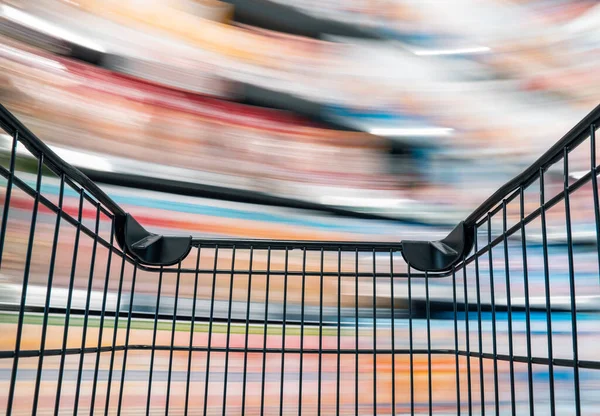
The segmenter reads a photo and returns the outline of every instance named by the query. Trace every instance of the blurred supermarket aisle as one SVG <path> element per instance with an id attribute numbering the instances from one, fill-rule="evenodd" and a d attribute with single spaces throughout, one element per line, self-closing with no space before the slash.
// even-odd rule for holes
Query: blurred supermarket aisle
<path id="1" fill-rule="evenodd" d="M 529 165 L 596 105 L 600 96 L 600 4 L 591 0 L 346 0 L 342 1 L 220 0 L 10 0 L 0 1 L 0 101 L 67 162 L 83 170 L 117 203 L 153 232 L 209 238 L 233 237 L 296 240 L 392 242 L 441 239 L 499 186 Z M 599 405 L 596 343 L 600 341 L 600 272 L 595 193 L 589 182 L 570 193 L 571 230 L 567 231 L 565 203 L 558 202 L 545 212 L 548 248 L 544 252 L 541 219 L 535 218 L 525 226 L 526 244 L 516 233 L 456 276 L 425 280 L 398 275 L 409 271 L 400 253 L 279 252 L 206 249 L 182 265 L 189 273 L 172 273 L 165 279 L 140 268 L 136 287 L 130 265 L 109 262 L 108 250 L 86 234 L 75 244 L 76 228 L 67 223 L 61 227 L 51 290 L 48 286 L 56 213 L 40 207 L 28 267 L 24 266 L 34 202 L 30 195 L 13 185 L 0 280 L 0 390 L 9 389 L 20 305 L 24 305 L 22 347 L 27 353 L 18 366 L 17 411 L 30 414 L 38 382 L 41 411 L 116 407 L 124 390 L 123 413 L 182 411 L 187 402 L 206 413 L 290 414 L 299 408 L 299 388 L 304 412 L 352 414 L 393 413 L 428 412 L 430 399 L 435 414 L 466 412 L 527 413 L 533 401 L 537 413 L 546 414 L 555 399 L 558 415 L 572 411 L 578 382 L 582 410 L 591 414 Z M 561 165 L 546 171 L 544 186 L 536 183 L 524 191 L 524 211 L 530 213 L 539 208 L 541 191 L 551 198 L 588 173 L 592 149 L 580 147 L 568 154 L 569 174 L 565 182 Z M 507 203 L 505 223 L 491 221 L 478 229 L 476 250 L 523 220 L 517 199 Z M 86 201 L 81 212 L 83 226 L 110 240 L 111 222 Z M 17 147 L 16 177 L 35 188 L 37 163 L 25 147 Z M 44 170 L 40 190 L 54 204 L 60 199 L 60 178 Z M 80 195 L 67 185 L 61 210 L 76 218 Z M 0 163 L 8 163 L 13 138 L 0 133 Z M 492 367 L 491 355 L 512 356 L 509 364 Z M 5 213 L 7 180 L 0 179 L 0 206 Z M 42 368 L 36 350 L 51 350 Z M 6 394 L 0 394 L 0 410 L 6 407 Z M 582 367 L 573 366 L 575 348 Z"/>
<path id="2" fill-rule="evenodd" d="M 600 41 L 593 23 L 599 9 L 590 1 L 460 2 L 450 9 L 437 2 L 364 2 L 285 5 L 286 11 L 320 16 L 328 22 L 343 22 L 345 28 L 368 28 L 373 37 L 322 28 L 316 38 L 281 33 L 295 28 L 269 29 L 268 11 L 278 3 L 265 1 L 263 28 L 248 25 L 249 4 L 236 11 L 237 3 L 152 0 L 145 8 L 132 1 L 18 1 L 1 4 L 2 101 L 48 142 L 68 149 L 96 154 L 92 168 L 130 173 L 132 162 L 151 163 L 134 166 L 146 176 L 178 178 L 197 183 L 241 189 L 412 219 L 416 210 L 426 222 L 454 223 L 495 188 L 529 163 L 597 103 L 597 71 L 593 70 Z M 281 108 L 288 111 L 236 104 L 229 100 Z"/>

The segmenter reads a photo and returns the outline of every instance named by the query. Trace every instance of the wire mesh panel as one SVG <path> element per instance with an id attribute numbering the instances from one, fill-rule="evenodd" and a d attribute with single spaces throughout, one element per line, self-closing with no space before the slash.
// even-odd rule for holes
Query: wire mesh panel
<path id="1" fill-rule="evenodd" d="M 600 364 L 595 347 L 598 343 L 600 239 L 595 126 L 600 114 L 597 110 L 525 173 L 501 189 L 464 222 L 470 236 L 466 253 L 444 270 L 434 264 L 428 272 L 405 261 L 410 244 L 189 239 L 185 254 L 164 265 L 137 254 L 166 243 L 163 236 L 149 234 L 129 245 L 125 212 L 82 174 L 65 163 L 4 112 L 1 124 L 14 140 L 1 159 L 2 222 L 0 228 L 0 404 L 7 414 L 499 414 L 593 414 L 599 406 Z M 452 238 L 420 247 L 418 253 L 436 249 L 453 256 Z"/>
<path id="2" fill-rule="evenodd" d="M 464 293 L 464 317 L 466 332 L 462 349 L 459 336 L 458 355 L 467 355 L 466 366 L 469 374 L 467 408 L 463 400 L 462 412 L 505 414 L 594 414 L 600 403 L 595 393 L 600 385 L 600 363 L 597 352 L 600 300 L 599 263 L 599 219 L 596 150 L 596 125 L 588 121 L 571 142 L 556 150 L 553 155 L 540 163 L 509 192 L 502 196 L 476 219 L 474 251 L 463 263 L 463 280 L 467 281 Z"/>

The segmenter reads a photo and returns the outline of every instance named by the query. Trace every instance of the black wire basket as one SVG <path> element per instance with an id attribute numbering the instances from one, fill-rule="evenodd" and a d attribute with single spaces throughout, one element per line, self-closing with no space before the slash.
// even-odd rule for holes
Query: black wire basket
<path id="1" fill-rule="evenodd" d="M 593 345 L 587 346 L 586 316 L 595 314 L 594 290 L 599 291 L 600 231 L 595 132 L 600 118 L 599 106 L 531 166 L 492 195 L 442 240 L 389 243 L 208 239 L 150 233 L 80 171 L 65 162 L 0 105 L 0 125 L 13 140 L 2 159 L 2 219 L 0 231 L 0 274 L 7 283 L 1 297 L 0 403 L 8 414 L 366 414 L 579 414 L 596 412 L 599 404 L 594 396 L 600 365 Z M 572 207 L 571 199 L 586 188 L 595 228 L 583 243 L 571 224 L 582 204 Z M 584 152 L 587 168 L 574 178 L 568 164 L 574 152 Z M 578 281 L 582 263 L 592 263 L 596 275 L 588 286 Z M 560 239 L 546 225 L 558 215 L 564 229 Z M 557 171 L 560 183 L 547 183 Z M 555 283 L 554 272 L 562 276 L 560 288 Z M 27 167 L 21 154 L 30 155 Z"/>

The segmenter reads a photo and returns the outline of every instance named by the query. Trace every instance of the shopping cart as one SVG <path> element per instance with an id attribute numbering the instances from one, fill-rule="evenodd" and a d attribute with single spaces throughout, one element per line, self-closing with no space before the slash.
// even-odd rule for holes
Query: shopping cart
<path id="1" fill-rule="evenodd" d="M 0 233 L 0 273 L 7 284 L 0 293 L 0 397 L 7 414 L 65 413 L 92 414 L 377 414 L 579 414 L 596 412 L 599 362 L 594 343 L 598 331 L 594 299 L 599 290 L 600 230 L 595 131 L 600 118 L 599 106 L 530 167 L 503 186 L 442 240 L 390 243 L 208 239 L 150 233 L 80 171 L 66 163 L 0 105 L 0 124 L 13 142 L 1 159 L 3 209 Z M 576 199 L 577 210 L 590 209 L 594 233 L 584 238 L 573 229 L 580 215 L 571 207 Z M 558 217 L 564 228 L 561 238 L 547 223 Z M 585 171 L 573 172 L 568 161 L 586 161 Z M 594 269 L 580 278 L 582 267 Z M 589 201 L 582 205 L 579 191 Z"/>

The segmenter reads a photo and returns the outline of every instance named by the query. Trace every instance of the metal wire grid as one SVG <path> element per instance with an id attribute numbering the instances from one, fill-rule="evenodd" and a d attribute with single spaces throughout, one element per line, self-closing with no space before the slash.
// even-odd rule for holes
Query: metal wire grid
<path id="1" fill-rule="evenodd" d="M 8 168 L 0 166 L 0 173 L 6 180 L 0 238 L 0 271 L 17 278 L 21 288 L 16 304 L 1 304 L 5 314 L 12 316 L 12 325 L 3 325 L 13 345 L 0 352 L 0 360 L 10 377 L 4 382 L 7 414 L 44 412 L 71 413 L 293 414 L 487 413 L 560 413 L 565 405 L 556 387 L 556 369 L 569 369 L 573 379 L 571 407 L 575 414 L 582 414 L 582 371 L 600 369 L 594 355 L 581 360 L 578 340 L 575 260 L 570 201 L 574 192 L 591 182 L 596 235 L 593 251 L 598 258 L 599 225 L 595 125 L 588 132 L 590 171 L 574 181 L 569 180 L 569 154 L 582 140 L 564 149 L 561 158 L 540 166 L 537 178 L 509 193 L 491 210 L 478 219 L 474 253 L 448 273 L 432 275 L 413 271 L 400 259 L 401 244 L 291 242 L 194 239 L 194 251 L 177 267 L 145 268 L 124 255 L 115 243 L 115 214 L 63 172 L 58 172 L 58 202 L 43 192 L 45 156 L 39 154 L 33 186 L 15 170 L 18 133 L 15 133 Z M 557 355 L 553 324 L 553 305 L 547 219 L 559 203 L 563 203 L 568 269 L 568 306 L 563 312 L 570 315 L 571 357 Z M 531 256 L 526 227 L 539 220 L 540 226 L 546 324 L 546 353 L 533 348 L 531 316 L 539 305 L 532 305 L 527 261 Z M 19 264 L 2 256 L 11 248 L 5 244 L 13 226 L 9 213 L 24 209 L 12 199 L 14 189 L 31 199 L 26 251 Z M 41 207 L 55 219 L 48 255 L 36 254 L 35 238 Z M 562 162 L 563 189 L 547 200 L 545 178 L 552 165 Z M 515 353 L 514 313 L 518 310 L 525 314 L 525 354 Z M 22 341 L 31 330 L 33 317 L 41 318 L 39 342 Z M 41 305 L 29 300 L 28 291 L 36 284 L 46 288 Z M 539 186 L 539 207 L 527 210 L 527 192 Z M 66 286 L 66 304 L 55 303 L 51 291 Z M 517 377 L 522 372 L 526 374 L 527 396 L 523 405 Z M 139 309 L 144 294 L 155 301 L 154 311 Z M 522 285 L 523 303 L 512 305 L 516 285 Z M 65 232 L 74 242 L 62 253 L 60 236 Z M 49 334 L 56 325 L 62 332 L 55 349 Z M 548 369 L 547 382 L 536 382 L 539 365 Z M 512 265 L 515 246 L 523 265 L 516 273 Z M 491 337 L 486 337 L 484 313 L 491 312 Z M 48 273 L 32 274 L 41 257 Z M 100 307 L 91 307 L 96 289 L 102 293 Z M 81 252 L 89 256 L 87 267 L 79 267 Z M 448 325 L 439 324 L 445 307 L 449 313 Z M 537 396 L 548 400 L 549 409 L 539 408 Z M 57 282 L 57 269 L 69 278 Z M 510 211 L 515 202 L 519 208 L 516 218 Z M 85 212 L 91 212 L 93 221 L 87 225 Z M 76 195 L 76 207 L 65 203 Z M 161 301 L 170 297 L 172 301 L 166 308 Z M 506 338 L 498 328 L 507 325 Z M 82 335 L 72 341 L 74 330 Z M 502 354 L 500 343 L 509 349 Z"/>
<path id="2" fill-rule="evenodd" d="M 469 311 L 476 313 L 477 334 L 475 352 L 470 344 L 470 325 L 466 324 L 465 350 L 459 350 L 458 341 L 455 345 L 457 356 L 475 357 L 479 386 L 474 387 L 472 363 L 467 359 L 467 393 L 468 413 L 484 414 L 488 412 L 494 414 L 588 414 L 597 404 L 588 397 L 582 398 L 583 390 L 594 391 L 600 378 L 600 362 L 593 347 L 587 346 L 582 357 L 581 333 L 578 329 L 579 314 L 586 313 L 586 297 L 597 297 L 599 290 L 598 272 L 600 264 L 600 219 L 598 202 L 596 124 L 591 123 L 585 133 L 564 147 L 559 155 L 538 165 L 537 172 L 500 200 L 488 213 L 477 220 L 474 252 L 462 263 L 465 283 L 469 278 L 476 288 L 476 302 L 471 306 L 465 285 L 464 304 L 465 321 L 469 322 Z M 573 231 L 571 199 L 578 198 L 578 207 L 593 213 L 594 235 L 582 237 Z M 483 307 L 491 311 L 491 352 L 485 351 L 482 323 Z M 510 395 L 504 410 L 501 405 L 502 383 L 499 379 L 499 366 L 508 363 L 508 383 L 504 384 Z M 532 345 L 532 316 L 535 312 L 544 316 L 543 336 L 537 335 L 537 347 Z M 557 343 L 555 323 L 559 315 L 567 315 L 570 325 Z M 548 239 L 548 217 L 560 222 L 562 238 Z M 570 399 L 564 400 L 565 393 L 557 387 L 556 368 L 572 379 L 572 383 L 561 383 L 560 388 L 566 388 Z M 506 354 L 499 353 L 499 324 L 507 326 L 505 342 L 508 350 Z M 542 389 L 535 380 L 539 365 L 546 366 L 548 374 Z M 515 342 L 515 322 L 525 324 L 525 336 L 520 345 Z M 530 278 L 532 270 L 541 272 L 541 283 L 532 292 Z M 489 303 L 482 304 L 481 285 L 487 279 L 489 283 Z M 567 290 L 553 282 L 566 267 Z M 485 360 L 492 360 L 493 380 L 486 382 Z M 571 161 L 579 167 L 583 163 L 587 164 L 587 169 L 573 176 L 569 166 Z M 539 259 L 541 253 L 542 267 L 528 267 L 528 261 Z M 553 179 L 561 176 L 562 183 L 549 185 L 546 179 L 549 175 Z M 598 319 L 598 303 L 591 306 L 594 322 Z M 519 291 L 519 306 L 514 305 L 514 289 Z M 524 318 L 516 319 L 513 315 L 517 310 L 524 313 Z M 519 373 L 526 376 L 525 383 L 520 383 L 516 378 Z M 457 386 L 457 403 L 461 403 L 460 390 Z M 498 299 L 499 292 L 504 296 L 499 308 Z M 586 372 L 585 382 L 580 379 L 582 371 Z M 536 242 L 527 241 L 534 235 L 538 238 Z M 525 350 L 525 354 L 515 353 L 515 349 Z M 526 368 L 515 369 L 521 363 L 526 364 Z M 493 386 L 493 399 L 489 397 L 491 393 L 489 385 Z M 517 391 L 521 384 L 526 392 Z M 577 290 L 578 284 L 583 290 L 581 294 Z M 457 405 L 457 413 L 461 413 L 461 406 Z M 563 342 L 571 347 L 565 350 Z M 582 263 L 578 269 L 576 260 Z M 487 270 L 481 270 L 487 262 Z M 519 406 L 519 400 L 527 402 Z M 529 251 L 538 251 L 537 256 Z M 493 406 L 487 406 L 492 399 Z M 478 400 L 473 397 L 478 392 Z"/>

